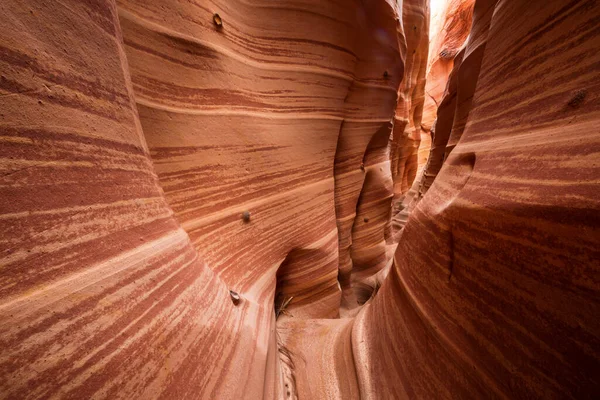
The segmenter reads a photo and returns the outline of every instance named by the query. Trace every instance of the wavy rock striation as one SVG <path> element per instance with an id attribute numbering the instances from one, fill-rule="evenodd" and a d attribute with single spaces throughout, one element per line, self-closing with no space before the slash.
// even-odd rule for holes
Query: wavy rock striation
<path id="1" fill-rule="evenodd" d="M 448 118 L 453 118 L 455 105 L 456 77 L 451 74 L 456 61 L 456 72 L 463 57 L 461 49 L 471 29 L 474 0 L 451 0 L 444 4 L 438 4 L 439 9 L 431 10 L 430 42 L 425 85 L 425 98 L 422 104 L 422 111 L 420 120 L 419 135 L 413 143 L 410 174 L 396 199 L 393 208 L 390 237 L 392 243 L 397 243 L 410 214 L 431 184 L 444 160 L 443 155 L 451 126 L 447 122 Z M 432 129 L 433 122 L 439 122 L 439 132 L 435 133 Z"/>
<path id="2" fill-rule="evenodd" d="M 598 127 L 597 77 L 599 56 L 597 50 L 599 9 L 596 2 L 580 1 L 567 3 L 556 1 L 534 6 L 528 1 L 477 1 L 471 37 L 459 66 L 455 67 L 456 86 L 454 119 L 438 121 L 438 125 L 451 122 L 445 162 L 430 189 L 412 213 L 396 252 L 394 266 L 374 301 L 356 319 L 352 333 L 354 356 L 365 398 L 483 398 L 593 398 L 599 393 L 600 385 L 596 372 L 600 368 L 598 311 L 599 305 L 598 202 L 596 198 L 600 134 Z"/>
<path id="3" fill-rule="evenodd" d="M 424 100 L 425 78 L 429 45 L 429 6 L 427 1 L 416 1 L 412 2 L 403 2 L 402 16 L 403 20 L 403 29 L 399 34 L 402 45 L 402 54 L 405 67 L 404 74 L 399 90 L 399 99 L 394 121 L 394 130 L 392 140 L 393 154 L 392 158 L 394 181 L 394 200 L 402 197 L 409 189 L 417 174 L 418 149 L 421 139 L 421 122 Z"/>
<path id="4" fill-rule="evenodd" d="M 430 30 L 431 39 L 427 64 L 427 70 L 424 106 L 423 104 L 422 128 L 426 131 L 430 131 L 436 118 L 437 112 L 444 94 L 448 78 L 454 66 L 454 59 L 460 51 L 471 31 L 474 4 L 476 0 L 449 0 L 444 6 L 433 15 Z M 472 33 L 477 36 L 477 31 Z"/>
<path id="5" fill-rule="evenodd" d="M 248 393 L 274 394 L 274 384 L 264 388 L 264 381 L 273 382 L 266 371 L 251 367 L 266 358 L 268 334 L 252 329 L 252 324 L 267 324 L 273 317 L 248 300 L 236 307 L 231 301 L 226 285 L 199 258 L 187 235 L 173 216 L 158 183 L 138 119 L 115 4 L 109 1 L 94 4 L 75 1 L 50 4 L 7 0 L 0 5 L 3 14 L 1 51 L 2 129 L 2 184 L 0 200 L 2 216 L 0 311 L 0 398 L 142 398 L 171 397 L 230 398 Z M 243 385 L 233 387 L 220 382 L 231 372 L 243 377 Z M 237 345 L 251 351 L 237 354 Z"/>
<path id="6" fill-rule="evenodd" d="M 442 26 L 446 27 L 428 49 L 429 14 L 428 1 L 205 1 L 112 0 L 47 2 L 6 0 L 0 6 L 0 229 L 0 398 L 396 399 L 401 398 L 597 398 L 600 394 L 600 275 L 599 130 L 600 8 L 595 0 L 533 2 L 522 0 L 476 0 L 466 45 L 472 1 L 449 2 Z M 432 78 L 439 104 L 430 154 L 418 141 L 428 138 L 427 53 L 452 47 L 453 59 L 432 61 L 444 67 Z"/>

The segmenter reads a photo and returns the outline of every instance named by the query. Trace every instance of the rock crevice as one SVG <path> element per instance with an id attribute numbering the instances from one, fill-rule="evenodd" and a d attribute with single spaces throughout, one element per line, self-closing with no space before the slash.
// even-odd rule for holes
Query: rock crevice
<path id="1" fill-rule="evenodd" d="M 341 399 L 468 398 L 597 398 L 600 394 L 600 253 L 599 186 L 600 160 L 599 7 L 596 0 L 530 2 L 525 0 L 371 1 L 114 0 L 49 2 L 6 0 L 0 5 L 0 251 L 0 398 Z"/>

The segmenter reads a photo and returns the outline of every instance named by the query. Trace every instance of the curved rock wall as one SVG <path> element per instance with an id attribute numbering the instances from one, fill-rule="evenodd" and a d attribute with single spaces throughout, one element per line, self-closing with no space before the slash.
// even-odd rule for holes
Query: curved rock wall
<path id="1" fill-rule="evenodd" d="M 2 199 L 6 233 L 2 250 L 13 255 L 2 260 L 6 285 L 2 299 L 4 344 L 14 349 L 2 354 L 4 396 L 20 396 L 31 387 L 30 397 L 67 396 L 128 397 L 273 398 L 295 390 L 284 385 L 290 370 L 275 328 L 276 312 L 280 318 L 333 318 L 339 314 L 338 247 L 334 192 L 339 170 L 333 168 L 337 149 L 359 137 L 365 144 L 354 167 L 362 181 L 361 161 L 364 156 L 369 178 L 363 190 L 361 182 L 352 206 L 374 215 L 370 231 L 381 244 L 390 201 L 372 207 L 367 200 L 391 186 L 387 142 L 401 74 L 395 6 L 382 2 L 372 5 L 311 1 L 283 7 L 276 2 L 250 5 L 242 1 L 199 4 L 123 1 L 92 4 L 66 1 L 55 7 L 4 2 L 3 40 L 2 108 L 6 158 Z M 214 24 L 216 12 L 223 26 Z M 370 239 L 362 242 L 369 253 Z M 249 222 L 240 218 L 248 210 Z"/>
<path id="2" fill-rule="evenodd" d="M 470 39 L 456 59 L 437 117 L 433 146 L 419 192 L 428 192 L 410 214 L 392 263 L 395 238 L 389 226 L 392 196 L 406 193 L 415 164 L 414 144 L 400 142 L 420 129 L 426 59 L 427 2 L 219 1 L 198 2 L 118 0 L 42 2 L 6 0 L 0 4 L 0 227 L 0 398 L 398 399 L 410 398 L 596 398 L 600 393 L 600 326 L 599 181 L 599 8 L 596 0 L 532 2 L 521 0 L 476 0 Z M 381 289 L 378 281 L 389 270 Z"/>
<path id="3" fill-rule="evenodd" d="M 599 244 L 598 160 L 600 147 L 598 87 L 598 4 L 590 1 L 537 3 L 499 0 L 477 2 L 472 35 L 457 75 L 457 116 L 469 113 L 463 132 L 452 130 L 453 148 L 431 188 L 413 212 L 407 224 L 396 253 L 394 266 L 374 301 L 356 319 L 352 332 L 354 357 L 364 398 L 595 398 L 600 392 L 600 350 L 598 315 L 600 311 Z M 463 89 L 473 99 L 460 101 Z"/>
<path id="4" fill-rule="evenodd" d="M 392 158 L 394 181 L 394 200 L 401 198 L 407 192 L 416 176 L 418 163 L 418 150 L 421 139 L 421 121 L 424 99 L 425 77 L 429 44 L 429 7 L 427 1 L 415 1 L 413 2 L 403 2 L 402 16 L 403 20 L 403 30 L 400 34 L 405 69 L 404 76 L 399 89 L 399 99 L 394 121 L 394 129 L 392 141 L 393 154 Z"/>
<path id="5" fill-rule="evenodd" d="M 312 1 L 293 9 L 273 4 L 254 6 L 238 1 L 180 5 L 176 2 L 123 0 L 119 2 L 119 13 L 142 125 L 167 200 L 202 257 L 228 285 L 268 309 L 272 308 L 278 268 L 286 260 L 285 270 L 279 273 L 279 289 L 284 297 L 295 297 L 290 306 L 304 315 L 315 317 L 334 317 L 338 313 L 340 294 L 337 283 L 337 253 L 331 249 L 337 238 L 333 200 L 334 185 L 332 171 L 338 131 L 343 117 L 344 99 L 352 82 L 355 62 L 353 36 L 349 36 L 354 16 L 338 4 L 315 7 Z M 297 259 L 289 253 L 312 251 L 311 257 Z M 220 15 L 222 27 L 215 26 L 213 13 Z M 247 224 L 240 217 L 245 210 L 251 213 Z M 323 26 L 318 32 L 308 26 Z M 320 307 L 309 307 L 318 300 Z"/>
<path id="6" fill-rule="evenodd" d="M 474 18 L 470 37 L 464 48 L 458 52 L 453 61 L 454 67 L 448 78 L 447 87 L 437 112 L 437 118 L 435 122 L 433 140 L 429 158 L 420 184 L 418 196 L 422 197 L 427 191 L 439 172 L 444 161 L 461 136 L 470 111 L 472 99 L 476 88 L 483 55 L 486 47 L 489 28 L 497 0 L 478 0 L 474 8 Z"/>
<path id="7" fill-rule="evenodd" d="M 475 0 L 448 0 L 439 12 L 432 16 L 429 55 L 427 63 L 427 71 L 422 121 L 421 122 L 423 130 L 430 131 L 436 118 L 437 111 L 443 97 L 449 76 L 454 66 L 454 60 L 470 34 Z"/>
<path id="8" fill-rule="evenodd" d="M 392 179 L 390 167 L 389 139 L 391 134 L 393 113 L 396 106 L 398 86 L 402 78 L 402 70 L 397 32 L 399 28 L 397 7 L 381 1 L 356 8 L 357 19 L 355 26 L 359 31 L 356 47 L 356 63 L 353 73 L 354 78 L 344 100 L 344 119 L 340 127 L 334 163 L 335 191 L 335 205 L 339 242 L 339 281 L 343 292 L 342 307 L 344 311 L 355 308 L 366 292 L 370 293 L 368 285 L 361 282 L 363 277 L 369 277 L 374 271 L 381 269 L 387 260 L 384 230 L 389 218 L 389 207 L 392 191 Z"/>
<path id="9" fill-rule="evenodd" d="M 436 117 L 442 121 L 454 115 L 454 105 L 455 78 L 449 79 L 455 60 L 460 63 L 460 49 L 470 31 L 474 0 L 431 1 L 431 21 L 429 31 L 429 55 L 426 61 L 426 78 L 420 80 L 417 93 L 425 98 L 418 97 L 418 119 L 414 120 L 402 152 L 408 154 L 407 160 L 402 163 L 405 172 L 402 184 L 397 188 L 392 210 L 392 217 L 388 232 L 388 242 L 393 244 L 398 242 L 410 214 L 433 180 L 443 161 L 442 154 L 450 134 L 444 130 L 444 122 L 440 122 L 440 132 L 436 135 L 432 129 L 432 125 Z M 444 88 L 449 90 L 444 97 Z M 429 156 L 434 156 L 430 162 Z M 425 166 L 428 171 L 425 176 Z"/>
<path id="10" fill-rule="evenodd" d="M 311 0 L 295 8 L 272 5 L 251 6 L 243 2 L 216 2 L 203 7 L 185 5 L 176 15 L 163 3 L 119 1 L 119 12 L 142 125 L 167 199 L 202 256 L 230 286 L 271 307 L 276 273 L 283 260 L 288 260 L 278 275 L 277 295 L 293 299 L 289 306 L 303 315 L 313 317 L 333 317 L 339 310 L 338 267 L 341 287 L 350 303 L 354 297 L 350 280 L 352 256 L 355 271 L 379 269 L 388 260 L 383 233 L 389 214 L 390 170 L 387 146 L 397 87 L 401 79 L 395 8 L 384 2 L 367 7 L 357 2 L 350 7 L 344 2 L 315 5 Z M 313 249 L 312 258 L 290 265 L 289 253 Z M 332 189 L 335 193 L 340 258 L 329 250 L 336 237 Z M 238 216 L 245 210 L 251 213 L 252 222 L 244 225 Z M 223 26 L 215 26 L 212 17 L 217 11 Z"/>
<path id="11" fill-rule="evenodd" d="M 0 5 L 2 38 L 0 46 L 1 134 L 1 203 L 0 370 L 0 398 L 219 398 L 275 396 L 274 370 L 253 368 L 266 359 L 268 335 L 251 327 L 271 321 L 272 313 L 261 312 L 255 304 L 246 301 L 235 307 L 225 286 L 199 258 L 187 235 L 174 218 L 158 184 L 137 115 L 115 5 L 110 0 L 93 3 L 70 1 L 50 4 L 7 0 Z M 240 386 L 227 384 L 231 373 L 242 379 Z M 248 350 L 239 354 L 237 345 Z"/>

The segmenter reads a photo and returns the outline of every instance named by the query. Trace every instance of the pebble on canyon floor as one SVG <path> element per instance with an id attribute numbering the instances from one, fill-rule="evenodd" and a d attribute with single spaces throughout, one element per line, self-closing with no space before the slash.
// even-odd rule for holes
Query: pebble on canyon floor
<path id="1" fill-rule="evenodd" d="M 241 215 L 243 221 L 247 223 L 248 222 L 249 222 L 251 217 L 251 213 L 248 211 L 243 211 Z"/>
<path id="2" fill-rule="evenodd" d="M 240 302 L 241 298 L 239 294 L 236 292 L 231 290 L 229 291 L 231 299 L 234 305 L 238 305 Z"/>

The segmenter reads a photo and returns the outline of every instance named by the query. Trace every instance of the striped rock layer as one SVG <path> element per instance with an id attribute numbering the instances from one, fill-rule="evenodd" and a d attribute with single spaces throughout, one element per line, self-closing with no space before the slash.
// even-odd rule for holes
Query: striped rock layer
<path id="1" fill-rule="evenodd" d="M 425 131 L 430 131 L 435 120 L 437 111 L 444 94 L 449 75 L 454 67 L 454 59 L 462 48 L 470 33 L 472 23 L 473 11 L 475 0 L 451 0 L 433 14 L 430 26 L 430 44 L 427 65 L 425 95 L 421 125 Z"/>
<path id="2" fill-rule="evenodd" d="M 394 127 L 392 139 L 393 158 L 392 156 L 394 180 L 394 199 L 400 198 L 407 192 L 416 176 L 418 163 L 418 150 L 421 139 L 421 122 L 424 100 L 425 78 L 429 47 L 429 24 L 430 10 L 426 1 L 408 1 L 403 3 L 402 15 L 403 21 L 403 43 L 404 75 L 399 90 L 399 99 L 394 121 Z"/>
<path id="3" fill-rule="evenodd" d="M 600 4 L 594 1 L 532 3 L 528 1 L 476 1 L 472 31 L 460 65 L 454 70 L 456 88 L 454 114 L 443 165 L 429 190 L 410 215 L 395 254 L 394 265 L 375 299 L 359 313 L 352 330 L 353 352 L 363 398 L 596 398 L 600 392 L 600 327 L 597 316 L 600 312 L 600 204 L 598 200 L 600 147 L 598 78 L 600 55 L 598 51 Z M 438 114 L 437 126 L 448 123 Z"/>
<path id="4" fill-rule="evenodd" d="M 7 0 L 0 3 L 0 263 L 0 398 L 339 399 L 466 398 L 597 398 L 600 394 L 600 227 L 599 214 L 600 92 L 600 6 L 596 0 L 548 1 L 476 0 L 469 40 L 457 57 L 437 117 L 431 152 L 417 190 L 425 195 L 411 211 L 398 244 L 391 230 L 392 197 L 409 189 L 416 174 L 415 149 L 423 104 L 427 59 L 428 5 L 426 1 L 205 1 L 111 0 L 50 2 Z"/>

